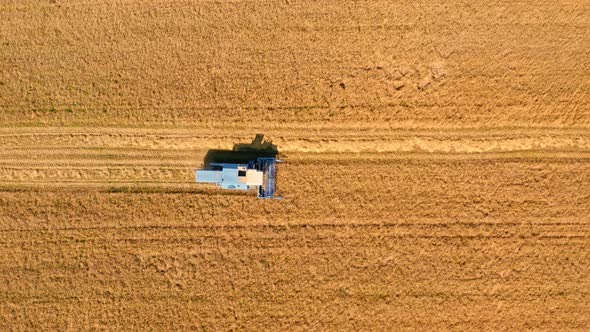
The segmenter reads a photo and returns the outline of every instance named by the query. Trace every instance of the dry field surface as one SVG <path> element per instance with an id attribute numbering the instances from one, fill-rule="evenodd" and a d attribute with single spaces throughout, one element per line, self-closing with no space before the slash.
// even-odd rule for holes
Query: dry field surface
<path id="1" fill-rule="evenodd" d="M 590 2 L 582 0 L 457 1 L 239 0 L 231 1 L 63 0 L 0 0 L 0 330 L 336 330 L 495 329 L 590 330 Z M 193 173 L 209 149 L 231 148 L 234 143 L 248 142 L 260 131 L 277 144 L 285 163 L 280 165 L 278 183 L 283 200 L 261 201 L 251 193 L 227 191 L 193 183 Z"/>

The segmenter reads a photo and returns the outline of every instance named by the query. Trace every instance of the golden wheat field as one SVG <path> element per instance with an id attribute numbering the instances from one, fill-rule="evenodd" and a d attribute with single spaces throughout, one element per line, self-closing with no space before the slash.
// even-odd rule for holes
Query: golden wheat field
<path id="1" fill-rule="evenodd" d="M 417 330 L 590 330 L 590 2 L 582 0 L 533 1 L 351 0 L 149 0 L 0 0 L 0 330 L 154 330 L 384 331 Z M 253 192 L 227 191 L 194 182 L 194 174 L 209 149 L 230 149 L 236 143 L 249 142 L 257 132 L 265 134 L 279 149 L 278 189 L 284 200 L 259 200 Z"/>

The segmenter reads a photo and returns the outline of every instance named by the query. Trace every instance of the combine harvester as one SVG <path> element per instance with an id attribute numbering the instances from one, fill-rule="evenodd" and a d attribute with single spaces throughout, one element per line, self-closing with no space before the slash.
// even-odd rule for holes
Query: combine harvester
<path id="1" fill-rule="evenodd" d="M 259 134 L 251 144 L 236 144 L 233 151 L 215 150 L 211 150 L 206 159 L 204 168 L 196 171 L 196 183 L 213 183 L 224 189 L 249 190 L 257 190 L 258 198 L 268 199 L 269 198 L 281 199 L 275 195 L 276 191 L 276 185 L 277 163 L 282 162 L 276 156 L 276 147 L 269 142 L 265 143 L 262 142 L 263 136 Z"/>
<path id="2" fill-rule="evenodd" d="M 258 193 L 258 198 L 281 198 L 275 196 L 276 188 L 276 166 L 280 159 L 262 157 L 245 164 L 223 163 L 214 163 L 210 165 L 215 169 L 202 169 L 196 171 L 196 182 L 201 183 L 214 183 L 223 189 L 232 189 L 245 190 L 256 189 Z"/>

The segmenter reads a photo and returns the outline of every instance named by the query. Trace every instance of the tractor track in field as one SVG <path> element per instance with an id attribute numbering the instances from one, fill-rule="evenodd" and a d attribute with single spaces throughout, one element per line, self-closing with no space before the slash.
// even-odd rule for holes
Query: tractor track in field
<path id="1" fill-rule="evenodd" d="M 437 152 L 493 152 L 538 149 L 571 149 L 590 150 L 590 135 L 588 130 L 576 129 L 565 130 L 559 129 L 531 129 L 464 130 L 454 131 L 433 129 L 416 131 L 400 130 L 376 130 L 368 132 L 356 132 L 346 128 L 338 130 L 309 131 L 298 133 L 297 131 L 288 133 L 270 130 L 263 132 L 280 146 L 282 152 L 401 152 L 414 151 Z M 6 149 L 22 147 L 41 148 L 46 147 L 83 147 L 87 149 L 110 148 L 121 148 L 182 150 L 187 149 L 202 150 L 214 148 L 231 148 L 234 143 L 251 140 L 255 133 L 251 130 L 243 135 L 219 135 L 217 131 L 205 130 L 200 134 L 194 134 L 201 129 L 188 130 L 96 128 L 78 129 L 74 128 L 13 128 L 0 131 L 0 141 Z"/>
<path id="2" fill-rule="evenodd" d="M 5 147 L 0 153 L 0 186 L 9 189 L 59 186 L 64 187 L 83 187 L 85 183 L 90 187 L 124 186 L 131 184 L 135 186 L 154 186 L 176 190 L 181 186 L 186 190 L 193 181 L 193 171 L 202 165 L 204 156 L 208 149 L 231 149 L 235 143 L 248 141 L 252 136 L 227 136 L 215 131 L 205 130 L 205 134 L 195 134 L 188 130 L 152 129 L 136 130 L 130 129 L 88 128 L 83 130 L 72 128 L 2 128 L 0 132 L 0 143 Z M 359 133 L 352 137 L 348 130 L 333 130 L 328 132 L 310 133 L 303 140 L 298 132 L 271 137 L 288 163 L 301 170 L 309 165 L 325 164 L 357 167 L 375 162 L 385 164 L 427 160 L 432 163 L 497 161 L 523 163 L 545 160 L 555 163 L 562 162 L 584 162 L 590 160 L 590 133 L 582 130 L 522 130 L 518 131 L 492 130 L 483 132 L 466 130 L 456 131 L 383 131 Z"/>

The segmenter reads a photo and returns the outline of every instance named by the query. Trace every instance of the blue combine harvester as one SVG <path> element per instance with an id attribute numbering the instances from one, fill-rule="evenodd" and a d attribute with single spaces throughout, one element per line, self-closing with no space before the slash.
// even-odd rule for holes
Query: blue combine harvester
<path id="1" fill-rule="evenodd" d="M 201 169 L 196 171 L 196 182 L 203 183 L 213 183 L 224 189 L 234 189 L 243 190 L 256 189 L 258 193 L 258 198 L 281 198 L 275 196 L 276 188 L 276 164 L 281 161 L 273 157 L 259 157 L 247 163 L 212 163 L 208 166 L 212 169 Z"/>

